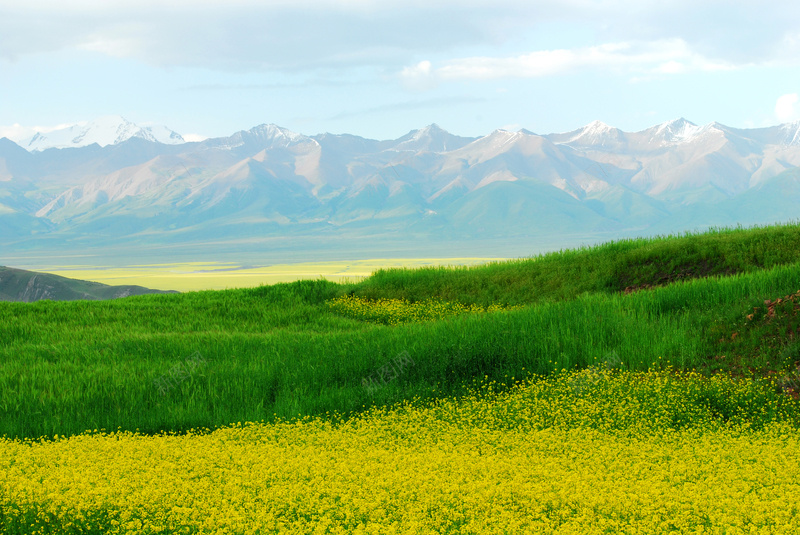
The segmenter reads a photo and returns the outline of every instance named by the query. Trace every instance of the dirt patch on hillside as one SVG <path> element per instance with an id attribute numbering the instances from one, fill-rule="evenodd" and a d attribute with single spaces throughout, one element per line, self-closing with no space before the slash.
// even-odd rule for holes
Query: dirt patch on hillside
<path id="1" fill-rule="evenodd" d="M 775 381 L 776 385 L 786 394 L 796 399 L 800 399 L 800 291 L 778 298 L 765 300 L 761 306 L 757 306 L 744 315 L 743 322 L 727 326 L 716 326 L 711 332 L 721 336 L 717 341 L 717 353 L 710 358 L 710 367 L 714 369 L 725 370 L 735 375 L 765 377 Z"/>
<path id="2" fill-rule="evenodd" d="M 723 276 L 730 275 L 740 272 L 736 269 L 705 259 L 697 262 L 687 263 L 672 267 L 665 260 L 659 259 L 637 265 L 625 266 L 624 270 L 620 270 L 618 278 L 620 290 L 627 294 L 642 290 L 646 290 L 680 281 L 713 276 Z"/>

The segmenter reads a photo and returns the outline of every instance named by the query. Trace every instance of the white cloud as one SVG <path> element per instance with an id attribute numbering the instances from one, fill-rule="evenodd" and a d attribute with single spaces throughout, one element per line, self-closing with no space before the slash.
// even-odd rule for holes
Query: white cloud
<path id="1" fill-rule="evenodd" d="M 655 72 L 666 74 L 680 74 L 686 72 L 687 67 L 684 63 L 674 60 L 670 60 L 655 68 Z"/>
<path id="2" fill-rule="evenodd" d="M 734 69 L 733 65 L 723 62 L 710 60 L 692 51 L 686 42 L 679 39 L 671 39 L 652 42 L 638 43 L 627 42 L 609 43 L 597 46 L 571 49 L 542 50 L 523 55 L 510 57 L 473 57 L 450 60 L 435 69 L 428 60 L 403 69 L 399 75 L 407 84 L 419 86 L 430 85 L 441 80 L 518 78 L 531 78 L 558 75 L 586 69 L 609 69 L 621 73 L 670 74 L 680 74 L 692 71 L 710 71 Z"/>
<path id="3" fill-rule="evenodd" d="M 85 2 L 30 2 L 0 6 L 0 58 L 13 61 L 27 55 L 65 50 L 86 50 L 116 57 L 131 58 L 159 66 L 199 67 L 231 71 L 274 69 L 293 71 L 305 69 L 352 67 L 366 65 L 400 67 L 414 51 L 441 50 L 454 46 L 484 43 L 492 39 L 491 29 L 483 24 L 485 7 L 454 11 L 453 3 L 399 2 L 314 0 L 266 2 L 253 0 L 191 2 L 187 1 Z"/>
<path id="4" fill-rule="evenodd" d="M 417 90 L 429 89 L 437 84 L 432 72 L 432 63 L 426 59 L 411 66 L 403 68 L 400 77 L 406 87 L 410 89 L 419 89 Z"/>
<path id="5" fill-rule="evenodd" d="M 0 138 L 5 137 L 15 142 L 26 137 L 28 137 L 33 134 L 28 134 L 28 129 L 18 124 L 15 124 L 10 126 L 0 126 Z"/>
<path id="6" fill-rule="evenodd" d="M 120 0 L 113 2 L 98 0 L 0 0 L 0 59 L 15 59 L 25 55 L 69 49 L 91 50 L 118 57 L 127 57 L 162 66 L 193 66 L 226 70 L 331 68 L 367 65 L 400 69 L 411 58 L 453 53 L 458 47 L 490 47 L 554 31 L 552 26 L 585 29 L 586 41 L 616 43 L 682 41 L 705 58 L 724 64 L 765 63 L 772 61 L 796 62 L 800 46 L 796 21 L 800 18 L 800 2 L 781 0 L 767 3 L 675 0 L 567 0 L 556 2 L 549 0 L 406 0 L 149 0 Z M 556 69 L 563 63 L 552 49 L 521 63 L 529 69 Z M 692 69 L 692 64 L 663 62 L 661 70 Z M 463 68 L 482 70 L 488 67 L 478 64 Z"/>
<path id="7" fill-rule="evenodd" d="M 797 105 L 800 98 L 797 92 L 783 95 L 777 99 L 775 106 L 775 117 L 782 123 L 794 121 L 800 118 L 800 110 Z"/>
<path id="8" fill-rule="evenodd" d="M 189 133 L 191 134 L 186 134 L 182 135 L 183 139 L 188 142 L 200 142 L 205 140 L 209 138 L 206 136 L 199 134 L 195 134 Z"/>
<path id="9" fill-rule="evenodd" d="M 403 72 L 406 76 L 412 77 L 419 76 L 426 76 L 430 75 L 431 69 L 431 61 L 423 60 L 414 66 L 409 68 L 405 68 Z"/>

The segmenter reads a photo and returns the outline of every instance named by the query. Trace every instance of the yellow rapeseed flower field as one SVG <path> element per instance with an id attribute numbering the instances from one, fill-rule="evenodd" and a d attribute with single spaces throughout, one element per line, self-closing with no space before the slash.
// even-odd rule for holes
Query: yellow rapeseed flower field
<path id="1" fill-rule="evenodd" d="M 210 432 L 155 436 L 96 432 L 44 441 L 0 441 L 0 528 L 11 534 L 78 533 L 148 534 L 159 533 L 249 534 L 266 533 L 394 534 L 657 533 L 796 533 L 800 528 L 800 433 L 783 415 L 759 427 L 714 419 L 700 406 L 684 408 L 692 424 L 675 427 L 675 414 L 683 414 L 676 384 L 689 393 L 700 377 L 688 375 L 679 382 L 666 372 L 629 373 L 592 370 L 528 382 L 499 395 L 489 383 L 465 398 L 426 403 L 414 401 L 389 409 L 374 409 L 335 425 L 323 417 L 294 421 L 237 424 Z M 747 385 L 714 378 L 735 397 L 748 396 Z"/>
<path id="2" fill-rule="evenodd" d="M 333 299 L 327 302 L 329 309 L 341 315 L 364 321 L 389 325 L 397 325 L 415 322 L 440 320 L 445 318 L 462 314 L 485 312 L 495 312 L 503 310 L 514 310 L 522 307 L 516 306 L 511 307 L 495 304 L 485 307 L 477 305 L 468 305 L 456 302 L 441 301 L 429 299 L 424 301 L 412 302 L 402 299 L 388 299 L 370 300 L 352 295 L 345 295 Z"/>

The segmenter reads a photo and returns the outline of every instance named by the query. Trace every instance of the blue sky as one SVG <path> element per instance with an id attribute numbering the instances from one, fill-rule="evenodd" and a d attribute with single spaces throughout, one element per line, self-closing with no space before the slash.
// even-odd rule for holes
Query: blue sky
<path id="1" fill-rule="evenodd" d="M 190 138 L 223 136 L 267 122 L 307 134 L 344 132 L 387 140 L 434 122 L 455 134 L 479 136 L 498 128 L 524 128 L 539 133 L 570 131 L 596 119 L 631 132 L 682 116 L 699 125 L 714 121 L 736 127 L 766 126 L 800 119 L 800 3 L 793 1 L 756 1 L 540 0 L 376 0 L 225 0 L 77 0 L 0 0 L 0 136 L 17 138 L 106 115 L 120 115 L 140 125 L 163 124 Z"/>

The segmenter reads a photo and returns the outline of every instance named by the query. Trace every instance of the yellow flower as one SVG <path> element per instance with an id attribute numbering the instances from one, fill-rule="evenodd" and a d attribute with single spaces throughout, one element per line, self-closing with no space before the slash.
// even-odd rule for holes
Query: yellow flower
<path id="1" fill-rule="evenodd" d="M 734 396 L 755 398 L 752 384 L 664 372 L 619 373 L 603 368 L 580 372 L 564 372 L 498 393 L 494 384 L 486 380 L 470 395 L 425 406 L 413 401 L 390 408 L 376 408 L 336 425 L 319 417 L 274 423 L 238 423 L 215 431 L 149 436 L 128 432 L 96 432 L 50 441 L 0 439 L 0 520 L 9 534 L 80 532 L 92 526 L 95 532 L 128 534 L 173 533 L 409 533 L 715 533 L 742 532 L 791 533 L 800 530 L 800 435 L 787 417 L 759 427 L 721 422 L 701 413 L 702 405 L 680 403 L 693 388 L 711 387 Z M 695 411 L 689 425 L 676 429 L 669 420 L 677 410 Z M 578 388 L 588 376 L 591 384 Z"/>

